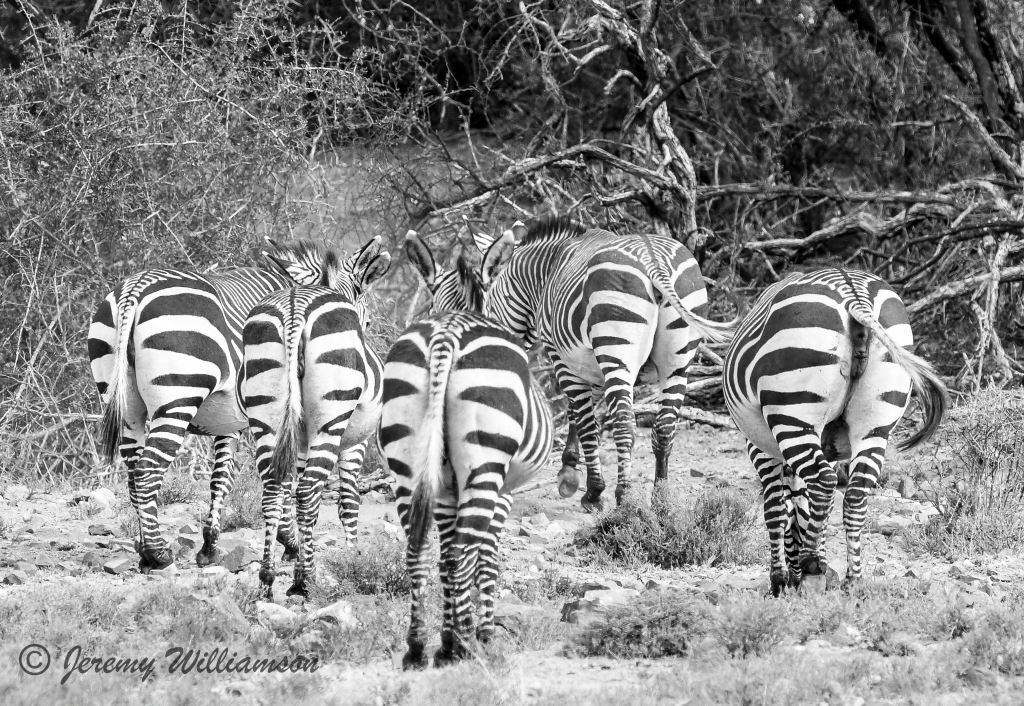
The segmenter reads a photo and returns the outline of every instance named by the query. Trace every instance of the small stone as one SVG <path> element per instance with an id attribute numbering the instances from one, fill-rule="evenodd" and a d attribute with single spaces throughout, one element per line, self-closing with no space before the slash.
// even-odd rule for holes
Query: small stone
<path id="1" fill-rule="evenodd" d="M 543 571 L 548 565 L 547 560 L 542 556 L 538 555 L 533 558 L 531 564 L 539 570 Z"/>
<path id="2" fill-rule="evenodd" d="M 104 572 L 116 575 L 124 573 L 132 568 L 135 563 L 135 559 L 132 557 L 120 557 L 107 562 L 102 567 Z"/>
<path id="3" fill-rule="evenodd" d="M 89 493 L 88 499 L 92 506 L 104 510 L 111 510 L 117 502 L 116 496 L 113 491 L 107 488 L 100 488 Z"/>
<path id="4" fill-rule="evenodd" d="M 517 536 L 524 537 L 530 537 L 532 533 L 530 528 L 525 525 L 521 525 Z"/>
<path id="5" fill-rule="evenodd" d="M 902 476 L 897 484 L 897 489 L 901 496 L 906 499 L 912 499 L 918 490 L 915 482 L 911 476 Z"/>
<path id="6" fill-rule="evenodd" d="M 339 625 L 340 627 L 353 628 L 358 627 L 358 622 L 353 614 L 353 607 L 350 602 L 343 600 L 339 600 L 332 604 L 319 609 L 309 615 L 311 621 L 318 620 Z"/>
<path id="7" fill-rule="evenodd" d="M 113 536 L 114 532 L 112 528 L 105 524 L 94 524 L 89 526 L 88 531 L 89 535 L 94 536 Z"/>
<path id="8" fill-rule="evenodd" d="M 543 535 L 539 534 L 532 534 L 529 539 L 529 544 L 537 546 L 542 546 L 546 544 L 547 540 Z"/>
<path id="9" fill-rule="evenodd" d="M 225 553 L 219 563 L 230 572 L 235 573 L 245 568 L 252 562 L 258 560 L 258 558 L 253 550 L 246 545 L 239 544 Z"/>
<path id="10" fill-rule="evenodd" d="M 224 566 L 218 565 L 212 565 L 200 569 L 200 575 L 208 578 L 227 574 L 228 570 Z"/>
<path id="11" fill-rule="evenodd" d="M 255 607 L 258 621 L 267 628 L 288 628 L 294 626 L 298 617 L 296 613 L 289 609 L 276 603 L 257 601 Z"/>
<path id="12" fill-rule="evenodd" d="M 641 594 L 635 589 L 618 588 L 614 589 L 596 590 L 587 591 L 582 598 L 564 604 L 562 610 L 562 620 L 571 623 L 585 623 L 596 618 L 601 613 L 611 607 L 629 605 Z"/>
<path id="13" fill-rule="evenodd" d="M 149 572 L 151 576 L 160 577 L 170 577 L 175 575 L 178 573 L 178 569 L 175 563 L 173 563 L 162 569 L 153 569 Z"/>
<path id="14" fill-rule="evenodd" d="M 199 530 L 193 523 L 187 523 L 182 525 L 179 529 L 179 534 L 195 535 L 199 535 Z"/>
<path id="15" fill-rule="evenodd" d="M 546 527 L 550 522 L 550 520 L 546 514 L 541 512 L 530 517 L 530 521 L 531 527 L 540 528 Z"/>
<path id="16" fill-rule="evenodd" d="M 81 562 L 89 566 L 101 566 L 103 562 L 99 555 L 95 552 L 91 551 L 88 551 L 83 554 Z"/>
<path id="17" fill-rule="evenodd" d="M 36 565 L 32 563 L 24 561 L 19 561 L 14 564 L 14 568 L 18 571 L 28 574 L 32 574 L 37 573 L 38 570 Z"/>
<path id="18" fill-rule="evenodd" d="M 12 484 L 7 486 L 3 492 L 3 496 L 9 500 L 18 501 L 23 501 L 28 499 L 31 494 L 30 488 L 22 484 Z"/>
<path id="19" fill-rule="evenodd" d="M 7 585 L 22 585 L 26 583 L 28 579 L 26 572 L 15 570 L 6 573 L 2 582 Z"/>
<path id="20" fill-rule="evenodd" d="M 179 535 L 176 541 L 177 541 L 178 545 L 186 549 L 195 549 L 198 544 L 198 537 L 187 535 Z"/>
<path id="21" fill-rule="evenodd" d="M 689 473 L 691 477 L 698 478 L 705 477 L 705 473 L 696 469 L 690 469 Z"/>

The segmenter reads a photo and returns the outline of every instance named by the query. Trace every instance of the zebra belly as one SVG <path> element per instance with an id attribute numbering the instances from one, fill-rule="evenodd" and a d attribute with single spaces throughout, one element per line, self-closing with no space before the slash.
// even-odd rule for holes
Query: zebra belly
<path id="1" fill-rule="evenodd" d="M 732 415 L 737 426 L 747 439 L 763 452 L 781 460 L 782 456 L 780 448 L 764 418 L 762 408 L 758 405 L 750 405 L 732 411 Z"/>
<path id="2" fill-rule="evenodd" d="M 190 426 L 190 431 L 212 436 L 221 435 L 230 435 L 248 427 L 248 419 L 239 407 L 234 390 L 218 390 L 206 398 L 193 419 Z"/>
<path id="3" fill-rule="evenodd" d="M 602 385 L 604 381 L 604 376 L 598 364 L 593 350 L 585 347 L 575 347 L 568 350 L 562 350 L 558 352 L 560 359 L 571 371 L 584 380 L 595 385 Z"/>

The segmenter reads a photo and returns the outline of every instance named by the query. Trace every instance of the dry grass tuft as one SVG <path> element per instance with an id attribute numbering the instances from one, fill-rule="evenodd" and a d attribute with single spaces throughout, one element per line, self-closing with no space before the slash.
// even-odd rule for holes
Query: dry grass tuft
<path id="1" fill-rule="evenodd" d="M 706 490 L 689 502 L 683 499 L 679 490 L 658 487 L 653 494 L 650 508 L 629 500 L 603 515 L 593 527 L 581 530 L 576 537 L 577 546 L 594 549 L 599 557 L 632 565 L 647 563 L 667 568 L 676 568 L 688 565 L 717 565 L 747 563 L 757 560 L 758 536 L 754 530 L 757 524 L 754 498 L 738 491 L 717 489 Z"/>

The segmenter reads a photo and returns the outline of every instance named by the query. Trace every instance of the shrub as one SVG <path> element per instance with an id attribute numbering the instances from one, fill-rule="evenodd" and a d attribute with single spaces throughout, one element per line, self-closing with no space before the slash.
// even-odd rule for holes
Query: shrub
<path id="1" fill-rule="evenodd" d="M 689 504 L 680 499 L 680 492 L 662 487 L 655 489 L 650 508 L 629 499 L 600 518 L 594 526 L 579 531 L 575 539 L 577 546 L 593 548 L 608 558 L 629 564 L 650 563 L 666 568 L 676 568 L 687 565 L 718 565 L 756 561 L 755 552 L 758 544 L 754 529 L 756 523 L 752 498 L 737 491 L 717 489 L 704 490 Z"/>
<path id="2" fill-rule="evenodd" d="M 333 588 L 323 589 L 329 593 L 322 598 L 330 600 L 353 594 L 396 596 L 408 594 L 410 586 L 406 568 L 404 543 L 377 536 L 356 548 L 326 552 L 319 561 L 323 574 L 337 584 Z"/>
<path id="3" fill-rule="evenodd" d="M 709 612 L 707 604 L 672 596 L 643 597 L 633 605 L 610 608 L 604 615 L 585 626 L 575 638 L 572 649 L 575 653 L 585 656 L 603 656 L 628 659 L 676 656 L 688 656 L 695 638 L 700 636 L 707 628 Z"/>
<path id="4" fill-rule="evenodd" d="M 1024 395 L 1015 391 L 987 389 L 970 396 L 953 409 L 938 435 L 932 460 L 932 491 L 940 511 L 926 527 L 908 533 L 908 542 L 943 557 L 953 558 L 980 553 L 992 553 L 1024 543 Z"/>

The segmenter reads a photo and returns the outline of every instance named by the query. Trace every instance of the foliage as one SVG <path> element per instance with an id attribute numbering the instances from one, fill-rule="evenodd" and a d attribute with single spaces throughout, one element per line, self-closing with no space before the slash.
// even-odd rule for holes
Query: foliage
<path id="1" fill-rule="evenodd" d="M 693 500 L 684 500 L 680 490 L 661 487 L 655 489 L 650 508 L 629 499 L 600 517 L 592 527 L 580 530 L 575 539 L 577 546 L 594 548 L 599 556 L 629 564 L 648 563 L 667 568 L 676 568 L 693 564 L 714 566 L 749 562 L 757 558 L 758 538 L 753 499 L 736 491 L 717 489 L 704 490 Z"/>
<path id="2" fill-rule="evenodd" d="M 910 534 L 908 542 L 944 557 L 956 558 L 1017 547 L 1024 543 L 1024 398 L 1017 392 L 989 388 L 967 397 L 954 409 L 939 433 L 932 459 L 932 497 L 936 500 L 940 513 L 925 527 Z"/>

